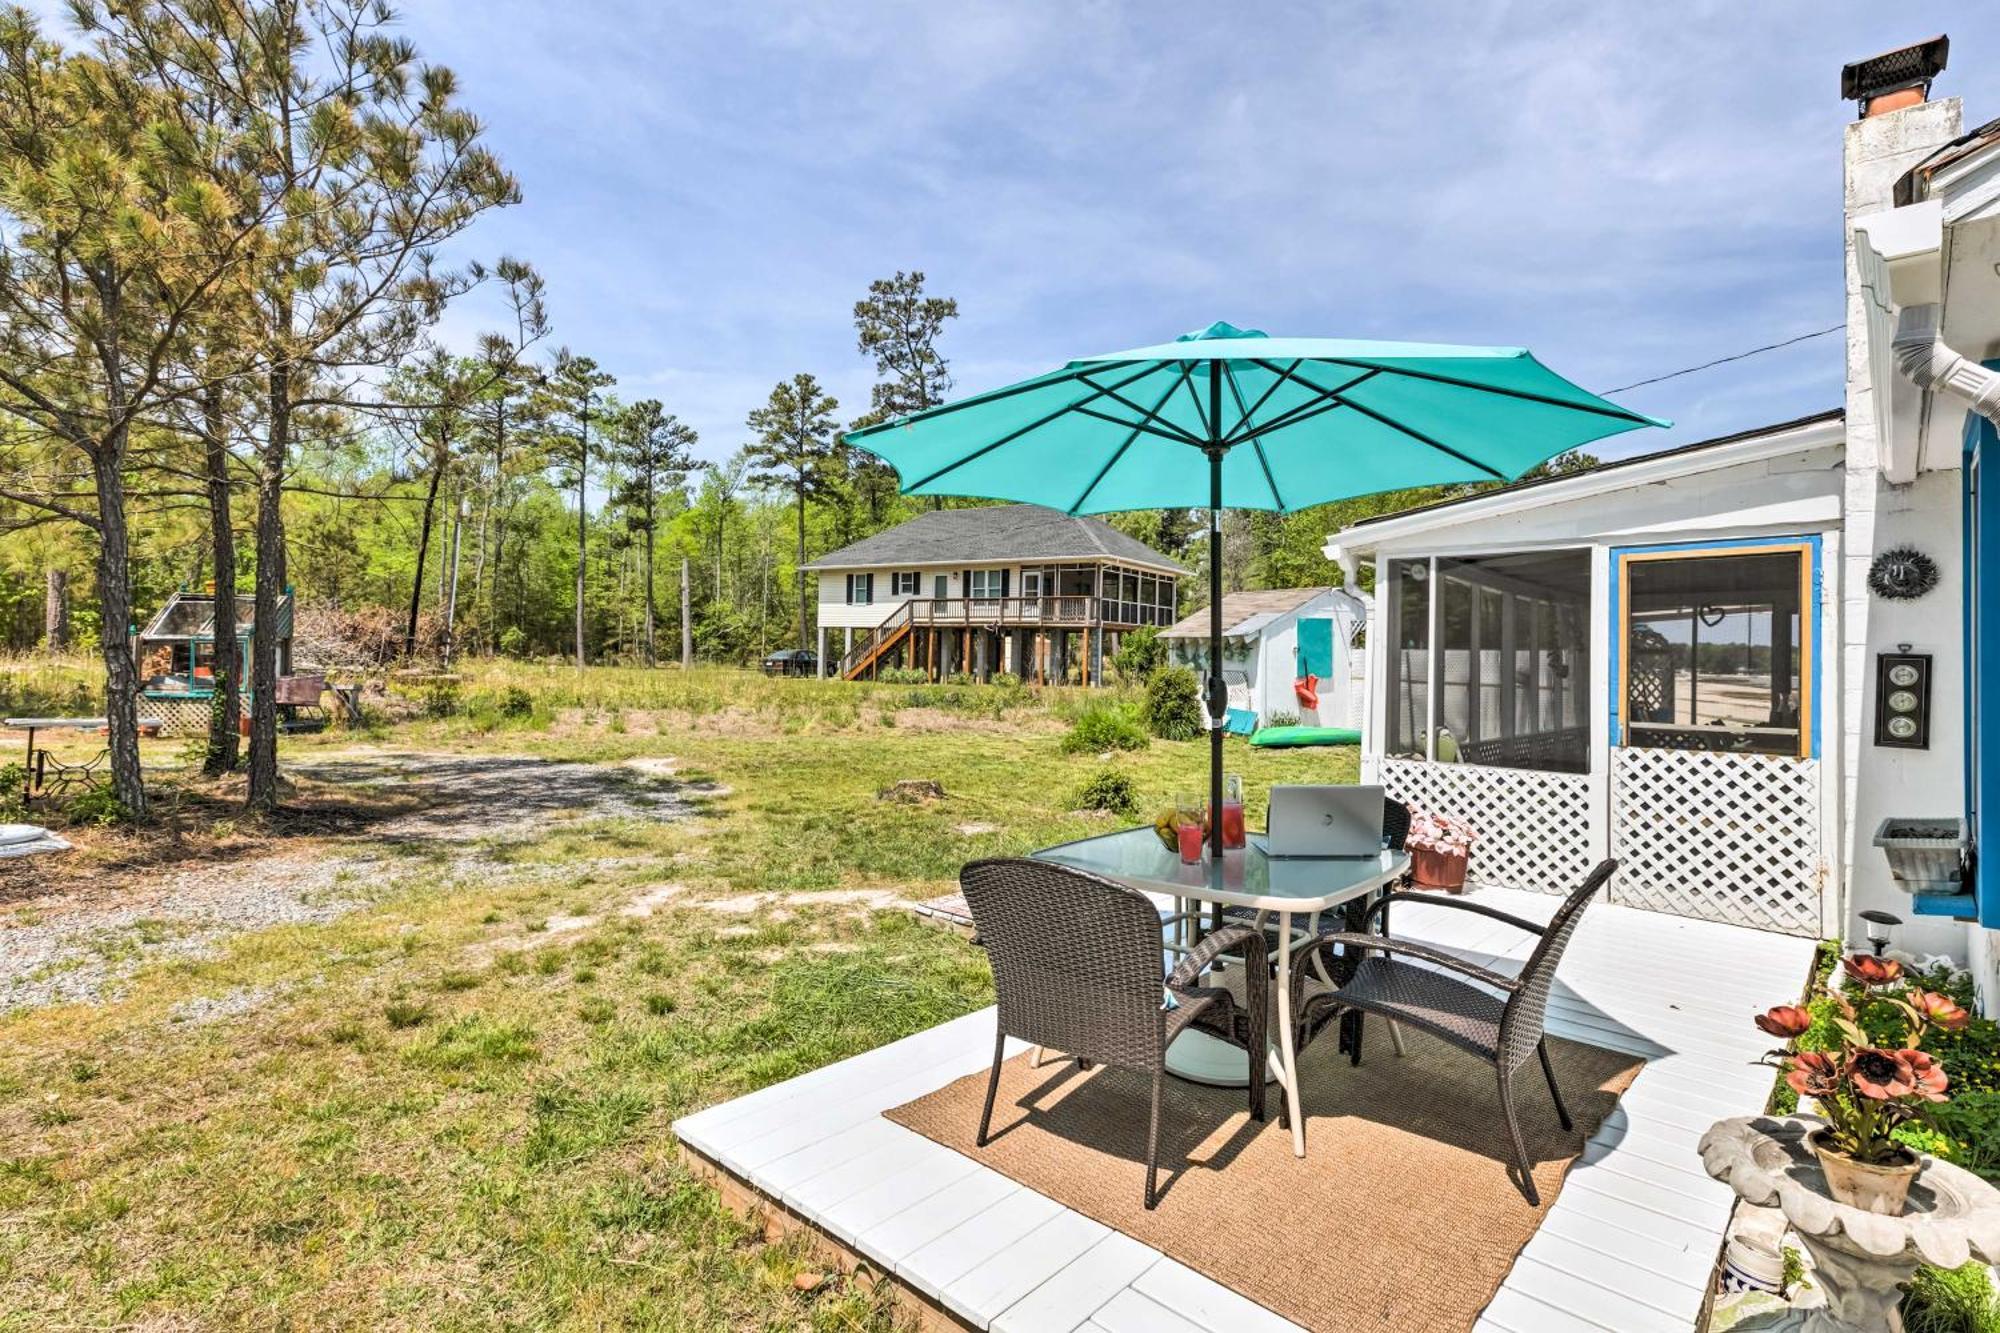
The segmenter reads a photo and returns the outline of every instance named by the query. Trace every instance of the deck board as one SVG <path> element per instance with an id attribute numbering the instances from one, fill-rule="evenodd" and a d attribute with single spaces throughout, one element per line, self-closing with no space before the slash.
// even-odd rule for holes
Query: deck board
<path id="1" fill-rule="evenodd" d="M 974 1327 L 1006 1333 L 1226 1333 L 1289 1329 L 1293 1325 L 1190 1268 L 881 1117 L 881 1112 L 987 1066 L 994 1041 L 989 1009 L 681 1119 L 674 1128 L 684 1143 Z M 1547 1217 L 1475 1327 L 1483 1333 L 1616 1333 L 1690 1329 L 1699 1314 L 1729 1212 L 1731 1194 L 1703 1174 L 1694 1143 L 1715 1118 L 1760 1110 L 1771 1087 L 1769 1071 L 1753 1064 L 1768 1043 L 1747 1019 L 1763 1007 L 1797 997 L 1811 964 L 1812 941 L 1599 903 L 1588 910 L 1565 956 L 1548 1013 L 1553 1034 L 1648 1057 L 1648 1064 L 1586 1147 Z M 1397 934 L 1438 944 L 1495 970 L 1513 971 L 1534 941 L 1503 922 L 1430 904 L 1402 903 L 1391 918 Z M 1534 920 L 1545 920 L 1560 902 L 1555 896 L 1484 889 L 1474 899 Z M 1370 1024 L 1370 1055 L 1388 1059 L 1386 1035 Z"/>

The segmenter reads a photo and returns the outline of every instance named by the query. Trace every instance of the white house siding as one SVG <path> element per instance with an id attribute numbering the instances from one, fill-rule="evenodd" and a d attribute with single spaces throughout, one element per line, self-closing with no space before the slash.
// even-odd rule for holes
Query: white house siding
<path id="1" fill-rule="evenodd" d="M 1953 816 L 1964 809 L 1963 758 L 1964 639 L 1961 565 L 1962 477 L 1958 468 L 1921 472 L 1909 486 L 1893 486 L 1883 478 L 1877 441 L 1878 387 L 1874 384 L 1868 342 L 1868 314 L 1850 225 L 1845 228 L 1847 297 L 1846 396 L 1848 439 L 1844 473 L 1844 546 L 1840 574 L 1842 609 L 1841 765 L 1848 917 L 1840 927 L 1849 938 L 1861 937 L 1853 913 L 1875 907 L 1904 917 L 1898 944 L 1915 952 L 1966 953 L 1966 929 L 1947 919 L 1914 916 L 1907 895 L 1894 888 L 1884 855 L 1871 844 L 1875 830 L 1884 815 Z M 1926 154 L 1960 134 L 1961 108 L 1955 98 L 1849 123 L 1844 136 L 1844 197 L 1847 220 L 1892 206 L 1894 182 Z M 1884 749 L 1872 744 L 1875 655 L 1903 643 L 1934 654 L 1931 747 L 1923 751 Z M 1877 552 L 1907 541 L 1935 558 L 1942 575 L 1938 589 L 1916 602 L 1890 602 L 1871 596 L 1865 580 Z M 1940 402 L 1934 410 L 1957 419 L 1961 405 Z M 1946 450 L 1933 450 L 1930 464 L 1956 463 Z"/>

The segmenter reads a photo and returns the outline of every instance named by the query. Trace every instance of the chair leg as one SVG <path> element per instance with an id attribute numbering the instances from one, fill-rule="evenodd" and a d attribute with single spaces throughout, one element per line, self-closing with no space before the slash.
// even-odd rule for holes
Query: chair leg
<path id="1" fill-rule="evenodd" d="M 1532 1167 L 1518 1122 L 1512 1096 L 1512 1079 L 1506 1070 L 1498 1070 L 1499 1093 L 1505 1122 L 1522 1172 L 1521 1189 L 1531 1206 L 1539 1206 L 1539 1195 L 1532 1176 Z"/>
<path id="2" fill-rule="evenodd" d="M 1351 1066 L 1357 1066 L 1361 1063 L 1362 1053 L 1362 1043 L 1365 1020 L 1365 1013 L 1358 1009 L 1350 1010 L 1351 1024 L 1348 1035 L 1348 1045 Z"/>
<path id="3" fill-rule="evenodd" d="M 1557 1111 L 1562 1128 L 1567 1132 L 1573 1128 L 1572 1121 L 1561 1096 L 1546 1046 L 1546 1036 L 1538 1041 L 1537 1054 Z"/>
<path id="4" fill-rule="evenodd" d="M 1147 1174 L 1145 1192 L 1145 1206 L 1148 1211 L 1154 1209 L 1157 1202 L 1157 1172 L 1158 1138 L 1163 1071 L 1156 1069 L 1152 1075 L 1147 1154 Z"/>
<path id="5" fill-rule="evenodd" d="M 1004 1052 L 1006 1036 L 1004 1029 L 996 1030 L 995 1052 L 976 1142 L 978 1146 L 985 1147 L 988 1141 L 991 1115 L 995 1102 Z"/>
<path id="6" fill-rule="evenodd" d="M 1392 1020 L 1387 1020 L 1387 1028 L 1392 1046 L 1396 1055 L 1400 1058 L 1406 1056 L 1406 1050 L 1401 1028 L 1399 1024 Z"/>

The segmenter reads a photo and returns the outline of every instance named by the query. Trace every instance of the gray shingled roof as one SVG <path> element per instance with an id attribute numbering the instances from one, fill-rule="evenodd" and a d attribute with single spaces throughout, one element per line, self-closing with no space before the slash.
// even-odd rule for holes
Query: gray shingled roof
<path id="1" fill-rule="evenodd" d="M 805 565 L 808 570 L 968 564 L 1009 561 L 1113 559 L 1122 563 L 1179 574 L 1186 571 L 1166 556 L 1094 517 L 1068 515 L 1039 506 L 1015 504 L 926 512 L 902 524 L 825 555 Z"/>
<path id="2" fill-rule="evenodd" d="M 1236 636 L 1246 622 L 1257 619 L 1261 625 L 1294 610 L 1327 591 L 1325 587 L 1240 591 L 1224 594 L 1223 603 L 1224 637 Z M 1209 633 L 1210 618 L 1208 608 L 1204 606 L 1162 632 L 1165 638 L 1206 638 Z"/>

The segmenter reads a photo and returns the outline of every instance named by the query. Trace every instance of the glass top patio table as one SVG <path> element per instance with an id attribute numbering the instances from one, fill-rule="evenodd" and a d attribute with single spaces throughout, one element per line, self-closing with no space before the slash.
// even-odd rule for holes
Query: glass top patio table
<path id="1" fill-rule="evenodd" d="M 1377 855 L 1348 858 L 1268 856 L 1262 834 L 1250 834 L 1246 848 L 1224 852 L 1220 864 L 1208 858 L 1199 864 L 1183 864 L 1177 850 L 1166 847 L 1151 827 L 1142 826 L 1062 844 L 1030 853 L 1035 858 L 1088 871 L 1144 891 L 1281 913 L 1315 913 L 1371 892 L 1399 877 L 1408 866 L 1408 854 L 1385 849 Z"/>

